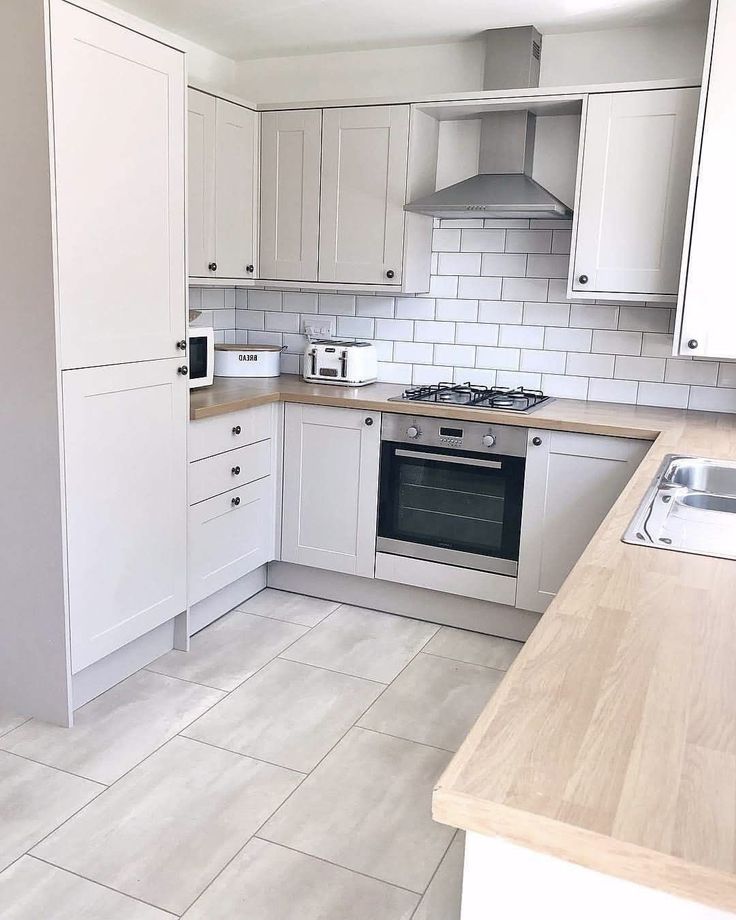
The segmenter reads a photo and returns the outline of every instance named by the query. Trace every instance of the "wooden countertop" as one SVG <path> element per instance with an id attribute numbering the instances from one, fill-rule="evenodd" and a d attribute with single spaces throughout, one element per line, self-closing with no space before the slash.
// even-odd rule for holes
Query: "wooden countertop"
<path id="1" fill-rule="evenodd" d="M 736 415 L 556 400 L 529 415 L 441 408 L 441 416 L 650 439 L 654 445 L 585 551 L 437 785 L 433 800 L 433 816 L 440 822 L 504 839 L 599 871 L 736 913 L 736 562 L 626 545 L 619 540 L 666 452 L 736 459 Z M 438 409 L 385 402 L 402 387 L 379 384 L 352 389 L 306 384 L 298 378 L 283 377 L 270 381 L 217 381 L 214 387 L 192 394 L 192 418 L 200 418 L 277 399 L 437 416 Z"/>

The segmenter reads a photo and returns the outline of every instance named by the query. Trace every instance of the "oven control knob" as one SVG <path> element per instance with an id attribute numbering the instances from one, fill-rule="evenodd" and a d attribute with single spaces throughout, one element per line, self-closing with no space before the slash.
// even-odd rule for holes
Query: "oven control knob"
<path id="1" fill-rule="evenodd" d="M 409 438 L 414 439 L 418 438 L 420 434 L 420 430 L 415 426 L 412 425 L 407 429 L 406 433 Z"/>
<path id="2" fill-rule="evenodd" d="M 496 438 L 493 434 L 488 434 L 483 436 L 482 441 L 482 445 L 489 448 L 494 446 L 496 442 Z"/>

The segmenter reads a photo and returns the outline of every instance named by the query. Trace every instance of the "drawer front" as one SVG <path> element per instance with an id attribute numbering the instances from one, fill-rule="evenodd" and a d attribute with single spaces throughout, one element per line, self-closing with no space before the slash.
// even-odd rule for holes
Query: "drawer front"
<path id="1" fill-rule="evenodd" d="M 227 413 L 221 416 L 189 422 L 189 461 L 195 461 L 272 437 L 274 421 L 274 404 L 268 404 L 237 412 Z"/>
<path id="2" fill-rule="evenodd" d="M 194 604 L 275 558 L 273 477 L 267 477 L 191 507 L 189 513 L 189 603 Z"/>
<path id="3" fill-rule="evenodd" d="M 268 439 L 189 464 L 189 503 L 192 505 L 267 476 L 271 473 L 272 440 Z"/>

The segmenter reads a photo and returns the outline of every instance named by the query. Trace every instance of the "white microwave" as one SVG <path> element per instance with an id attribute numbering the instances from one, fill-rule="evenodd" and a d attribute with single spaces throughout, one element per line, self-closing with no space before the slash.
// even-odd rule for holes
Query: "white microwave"
<path id="1" fill-rule="evenodd" d="M 206 327 L 190 327 L 188 335 L 188 349 L 189 385 L 191 389 L 212 385 L 214 378 L 214 329 Z"/>

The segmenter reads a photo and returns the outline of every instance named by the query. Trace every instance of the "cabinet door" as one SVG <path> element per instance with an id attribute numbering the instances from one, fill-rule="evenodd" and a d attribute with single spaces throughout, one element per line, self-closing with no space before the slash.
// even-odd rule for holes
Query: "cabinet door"
<path id="1" fill-rule="evenodd" d="M 694 197 L 689 244 L 689 255 L 684 264 L 681 315 L 678 319 L 680 355 L 736 359 L 736 313 L 727 287 L 725 270 L 734 256 L 732 216 L 736 207 L 736 190 L 732 178 L 736 155 L 734 82 L 736 75 L 736 4 L 716 1 L 712 5 L 710 32 L 712 50 L 710 60 L 706 56 L 705 77 L 707 88 L 702 104 L 702 120 L 698 167 L 694 174 Z"/>
<path id="2" fill-rule="evenodd" d="M 409 122 L 409 106 L 384 106 L 324 110 L 319 262 L 319 281 L 325 282 L 401 284 L 403 255 L 404 217 L 408 156 Z"/>
<path id="3" fill-rule="evenodd" d="M 698 100 L 698 89 L 670 89 L 593 95 L 589 98 L 576 219 L 575 245 L 571 262 L 571 290 L 589 295 L 640 295 L 635 298 L 645 300 L 647 295 L 677 295 Z"/>
<path id="4" fill-rule="evenodd" d="M 216 102 L 215 260 L 217 265 L 216 276 L 229 278 L 250 278 L 254 276 L 254 217 L 256 112 L 218 98 Z"/>
<path id="5" fill-rule="evenodd" d="M 319 198 L 322 113 L 318 110 L 266 112 L 261 117 L 261 206 L 259 275 L 263 279 L 316 281 L 319 233 Z"/>
<path id="6" fill-rule="evenodd" d="M 553 598 L 650 447 L 650 443 L 636 440 L 575 433 L 530 430 L 528 440 L 516 606 L 528 610 L 543 612 Z M 533 439 L 538 439 L 542 444 L 534 445 Z"/>
<path id="7" fill-rule="evenodd" d="M 77 672 L 185 610 L 186 606 L 186 438 L 188 389 L 186 379 L 178 374 L 176 359 L 64 372 L 63 377 L 63 417 L 67 514 L 67 542 L 72 671 Z"/>
<path id="8" fill-rule="evenodd" d="M 190 88 L 188 95 L 188 240 L 189 274 L 195 277 L 206 277 L 212 274 L 208 266 L 215 260 L 214 216 L 215 212 L 215 185 L 216 101 L 214 97 Z"/>
<path id="9" fill-rule="evenodd" d="M 184 54 L 70 4 L 56 1 L 52 13 L 52 54 L 58 257 L 58 286 L 62 367 L 66 369 L 173 357 L 186 329 L 185 294 L 185 151 L 184 140 L 185 96 Z"/>
<path id="10" fill-rule="evenodd" d="M 368 577 L 374 577 L 380 436 L 380 414 L 344 408 L 286 404 L 284 449 L 282 555 L 284 561 Z"/>

